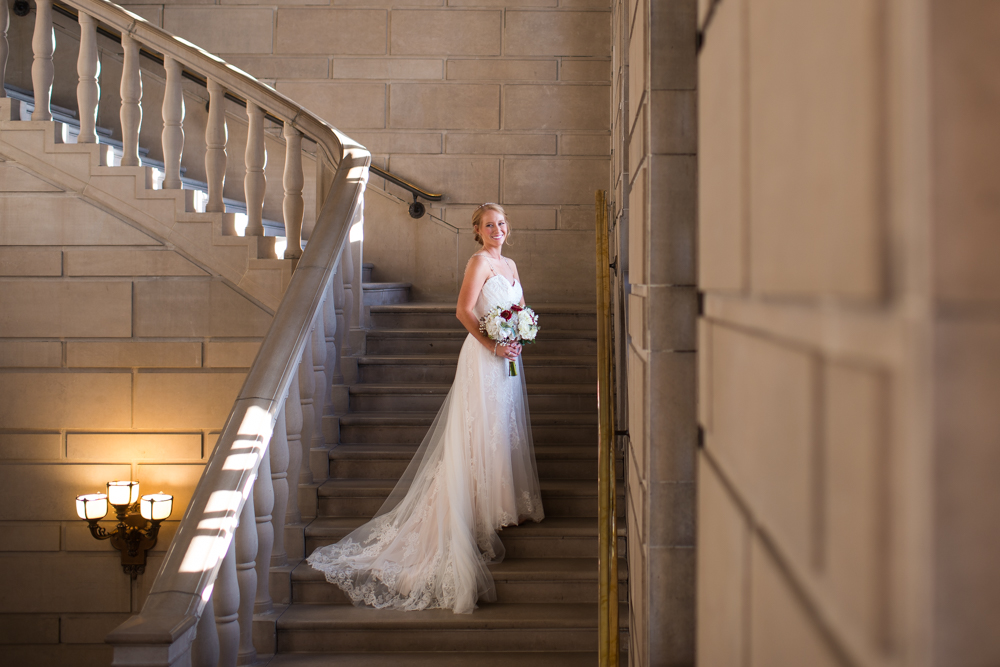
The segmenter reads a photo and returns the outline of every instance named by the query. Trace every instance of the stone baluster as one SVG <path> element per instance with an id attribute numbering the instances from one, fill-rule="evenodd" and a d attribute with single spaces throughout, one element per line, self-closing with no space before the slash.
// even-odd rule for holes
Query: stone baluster
<path id="1" fill-rule="evenodd" d="M 213 589 L 212 600 L 219 646 L 219 655 L 218 666 L 228 667 L 237 665 L 240 639 L 239 614 L 240 600 L 240 591 L 237 578 L 236 563 L 236 538 L 230 541 L 229 547 L 221 564 Z"/>
<path id="2" fill-rule="evenodd" d="M 196 636 L 193 642 L 191 652 L 191 667 L 219 667 L 219 638 L 216 625 L 212 598 L 203 608 L 197 627 Z"/>
<path id="3" fill-rule="evenodd" d="M 255 564 L 258 547 L 254 501 L 255 494 L 251 493 L 246 499 L 235 534 L 236 574 L 239 592 L 238 618 L 239 622 L 239 646 L 237 664 L 252 665 L 256 660 L 256 652 L 253 645 L 252 629 L 254 608 L 257 589 L 257 574 Z"/>
<path id="4" fill-rule="evenodd" d="M 333 382 L 339 384 L 344 382 L 341 361 L 341 357 L 345 354 L 346 322 L 344 315 L 345 291 L 344 281 L 345 273 L 344 258 L 351 251 L 348 244 L 342 254 L 332 284 L 334 318 L 336 322 L 335 343 L 339 354 L 335 355 L 332 368 Z"/>
<path id="5" fill-rule="evenodd" d="M 343 384 L 343 376 L 338 374 L 339 346 L 337 341 L 338 331 L 334 294 L 336 282 L 336 274 L 327 287 L 322 309 L 326 344 L 326 359 L 325 363 L 330 377 L 330 390 L 334 385 Z M 338 265 L 336 273 L 341 272 L 342 266 Z"/>
<path id="6" fill-rule="evenodd" d="M 9 9 L 7 1 L 0 3 L 0 99 L 6 98 L 6 93 L 4 87 L 6 66 L 9 54 L 9 43 L 7 35 L 9 27 Z"/>
<path id="7" fill-rule="evenodd" d="M 264 171 L 266 163 L 266 153 L 263 124 L 264 120 L 264 113 L 262 109 L 252 102 L 247 102 L 248 124 L 248 135 L 245 156 L 246 173 L 244 181 L 248 222 L 245 233 L 246 236 L 264 236 L 262 212 L 265 194 L 266 180 Z"/>
<path id="8" fill-rule="evenodd" d="M 329 390 L 325 368 L 326 358 L 326 341 L 321 303 L 315 319 L 315 323 L 312 333 L 310 348 L 312 352 L 315 388 L 313 402 L 314 410 L 313 414 L 314 426 L 312 437 L 311 449 L 316 452 L 325 452 L 327 449 L 323 432 L 323 417 L 326 412 Z M 310 458 L 313 480 L 326 480 L 329 475 L 329 461 L 327 456 L 314 455 Z"/>
<path id="9" fill-rule="evenodd" d="M 302 520 L 298 500 L 298 487 L 301 478 L 302 458 L 303 453 L 302 440 L 303 417 L 299 385 L 298 371 L 296 371 L 289 386 L 288 396 L 285 402 L 284 409 L 288 448 L 288 467 L 287 472 L 288 502 L 286 512 L 286 524 L 298 524 Z"/>
<path id="10" fill-rule="evenodd" d="M 342 330 L 341 356 L 352 356 L 353 350 L 350 339 L 350 331 L 359 325 L 353 316 L 356 297 L 360 292 L 360 285 L 355 286 L 355 268 L 353 243 L 348 242 L 341 256 L 341 264 L 343 276 L 343 304 L 344 322 Z"/>
<path id="11" fill-rule="evenodd" d="M 51 109 L 51 96 L 54 77 L 53 55 L 55 48 L 55 38 L 52 21 L 52 0 L 36 0 L 36 15 L 32 40 L 33 58 L 31 73 L 34 95 L 34 109 L 31 120 L 40 121 L 52 120 Z"/>
<path id="12" fill-rule="evenodd" d="M 206 207 L 206 212 L 224 212 L 223 191 L 227 159 L 226 146 L 228 137 L 224 111 L 224 90 L 220 83 L 209 78 L 207 86 L 210 98 L 209 111 L 205 134 L 206 150 L 205 162 L 208 191 L 208 201 Z"/>
<path id="13" fill-rule="evenodd" d="M 79 15 L 80 35 L 80 43 L 77 66 L 78 74 L 77 97 L 80 122 L 80 133 L 77 141 L 82 144 L 97 143 L 96 122 L 100 93 L 99 77 L 100 69 L 96 36 L 96 19 L 81 11 Z"/>
<path id="14" fill-rule="evenodd" d="M 301 149 L 302 134 L 290 124 L 285 122 L 283 134 L 286 141 L 286 152 L 283 179 L 284 194 L 283 205 L 283 213 L 287 246 L 285 252 L 285 258 L 297 258 L 301 256 L 301 235 L 304 207 L 302 192 L 304 183 Z"/>
<path id="15" fill-rule="evenodd" d="M 142 94 L 142 84 L 139 63 L 139 42 L 126 34 L 122 34 L 122 43 L 124 58 L 121 82 L 121 107 L 120 114 L 122 133 L 123 149 L 122 166 L 140 166 L 139 151 L 139 138 L 142 116 L 141 102 Z"/>
<path id="16" fill-rule="evenodd" d="M 314 369 L 312 358 L 312 329 L 305 343 L 298 368 L 300 402 L 302 409 L 302 422 L 301 437 L 302 461 L 299 480 L 300 484 L 311 484 L 313 480 L 310 452 L 316 423 L 314 407 L 315 384 Z"/>
<path id="17" fill-rule="evenodd" d="M 258 613 L 269 612 L 273 607 L 269 586 L 269 576 L 274 538 L 273 512 L 275 505 L 275 495 L 273 490 L 270 457 L 270 449 L 275 439 L 273 433 L 271 442 L 260 463 L 253 492 L 257 538 L 258 545 L 255 560 L 256 578 L 257 584 L 253 612 Z"/>
<path id="18" fill-rule="evenodd" d="M 184 145 L 184 135 L 183 124 L 185 113 L 185 105 L 182 86 L 182 69 L 180 63 L 170 56 L 164 56 L 164 65 L 166 72 L 166 81 L 162 112 L 163 121 L 162 142 L 165 170 L 163 189 L 182 189 L 181 164 Z"/>
<path id="19" fill-rule="evenodd" d="M 287 563 L 287 554 L 285 548 L 284 529 L 288 507 L 289 488 L 288 479 L 289 456 L 285 405 L 283 405 L 277 417 L 269 449 L 269 458 L 273 499 L 273 508 L 271 512 L 273 543 L 270 560 L 270 566 L 281 566 Z M 263 562 L 263 558 L 258 558 L 258 562 Z M 289 400 L 286 395 L 285 404 Z"/>

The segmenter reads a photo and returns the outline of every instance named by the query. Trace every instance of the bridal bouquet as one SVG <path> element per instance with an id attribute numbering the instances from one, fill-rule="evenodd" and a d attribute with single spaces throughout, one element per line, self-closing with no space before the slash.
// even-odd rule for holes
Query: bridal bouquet
<path id="1" fill-rule="evenodd" d="M 499 344 L 509 345 L 514 342 L 520 342 L 524 344 L 533 342 L 539 330 L 538 317 L 530 307 L 524 307 L 514 304 L 505 309 L 497 305 L 480 320 L 480 331 Z M 510 360 L 508 366 L 509 376 L 517 376 L 516 361 Z"/>

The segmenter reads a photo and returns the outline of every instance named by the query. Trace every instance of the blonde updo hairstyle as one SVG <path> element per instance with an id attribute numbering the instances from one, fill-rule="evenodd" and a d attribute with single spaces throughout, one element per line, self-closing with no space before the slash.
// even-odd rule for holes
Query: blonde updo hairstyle
<path id="1" fill-rule="evenodd" d="M 483 245 L 482 237 L 479 230 L 482 218 L 486 211 L 490 210 L 500 213 L 507 225 L 507 235 L 504 241 L 507 245 L 510 245 L 511 224 L 502 206 L 495 203 L 487 203 L 478 207 L 474 212 L 472 216 L 472 224 L 475 240 L 479 245 Z"/>

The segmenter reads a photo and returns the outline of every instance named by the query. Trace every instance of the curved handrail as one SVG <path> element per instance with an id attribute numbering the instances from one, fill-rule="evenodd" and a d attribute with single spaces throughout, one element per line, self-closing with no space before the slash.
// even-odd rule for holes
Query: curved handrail
<path id="1" fill-rule="evenodd" d="M 198 47 L 168 33 L 107 0 L 59 0 L 148 47 L 167 55 L 185 67 L 208 77 L 310 138 L 319 146 L 321 153 L 336 169 L 313 232 L 199 482 L 142 610 L 110 634 L 106 641 L 118 645 L 166 645 L 176 652 L 193 639 L 194 626 L 211 595 L 212 587 L 270 439 L 273 428 L 309 334 L 348 237 L 351 224 L 362 216 L 364 191 L 371 155 L 366 149 L 322 119 L 256 79 Z"/>

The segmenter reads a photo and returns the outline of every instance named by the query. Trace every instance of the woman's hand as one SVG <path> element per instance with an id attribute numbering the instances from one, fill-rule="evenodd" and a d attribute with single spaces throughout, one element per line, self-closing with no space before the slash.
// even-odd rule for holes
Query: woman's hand
<path id="1" fill-rule="evenodd" d="M 508 345 L 503 345 L 503 344 L 496 346 L 496 356 L 511 360 L 515 360 L 521 353 L 522 345 L 516 341 Z"/>

